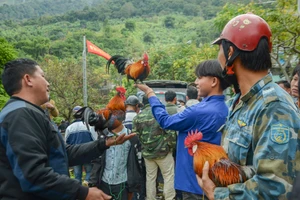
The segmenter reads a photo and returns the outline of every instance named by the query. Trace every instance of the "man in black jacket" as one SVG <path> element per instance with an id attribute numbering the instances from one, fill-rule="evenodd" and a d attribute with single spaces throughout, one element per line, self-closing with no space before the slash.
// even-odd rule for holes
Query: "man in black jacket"
<path id="1" fill-rule="evenodd" d="M 90 188 L 82 186 L 77 180 L 69 178 L 68 167 L 74 165 L 83 164 L 97 157 L 105 150 L 114 144 L 121 144 L 135 135 L 126 136 L 124 134 L 116 138 L 108 140 L 101 139 L 96 141 L 74 146 L 70 145 L 65 146 L 64 140 L 51 123 L 43 111 L 40 106 L 49 100 L 49 85 L 42 70 L 36 62 L 28 59 L 18 59 L 5 64 L 2 76 L 2 82 L 5 90 L 11 98 L 6 104 L 0 114 L 0 181 L 1 185 L 0 190 L 0 199 L 6 200 L 11 199 L 33 200 L 52 199 L 85 199 L 89 200 L 96 199 L 111 199 L 104 192 L 96 188 Z"/>

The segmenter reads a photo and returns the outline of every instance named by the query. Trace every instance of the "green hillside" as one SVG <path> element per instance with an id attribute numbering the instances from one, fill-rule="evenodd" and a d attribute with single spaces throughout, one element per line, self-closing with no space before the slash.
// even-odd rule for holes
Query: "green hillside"
<path id="1" fill-rule="evenodd" d="M 146 17 L 158 15 L 164 15 L 172 13 L 182 14 L 188 16 L 200 16 L 206 19 L 210 19 L 214 17 L 219 10 L 221 10 L 225 3 L 247 3 L 251 0 L 213 0 L 209 1 L 201 0 L 149 0 L 145 1 L 137 0 L 62 0 L 18 0 L 6 1 L 2 0 L 0 3 L 0 20 L 20 20 L 45 16 L 51 16 L 71 12 L 71 16 L 76 11 L 83 11 L 75 13 L 80 17 L 86 19 L 125 18 L 141 16 Z"/>
<path id="2" fill-rule="evenodd" d="M 63 0 L 43 0 L 27 1 L 25 3 L 17 2 L 13 5 L 4 5 L 0 7 L 0 41 L 7 41 L 16 51 L 17 57 L 27 57 L 37 60 L 43 67 L 51 84 L 52 97 L 67 108 L 73 108 L 69 103 L 81 101 L 82 81 L 82 66 L 83 36 L 103 50 L 112 55 L 118 54 L 135 59 L 140 59 L 144 51 L 148 51 L 151 70 L 148 79 L 160 79 L 183 80 L 189 82 L 193 82 L 195 78 L 193 67 L 203 60 L 217 58 L 218 47 L 209 44 L 219 35 L 221 30 L 231 17 L 242 13 L 253 12 L 261 16 L 269 22 L 273 33 L 273 50 L 272 54 L 274 63 L 281 75 L 281 71 L 287 71 L 284 76 L 288 78 L 288 68 L 275 61 L 280 55 L 280 59 L 295 60 L 299 57 L 299 36 L 292 34 L 297 33 L 299 25 L 299 18 L 294 13 L 295 8 L 294 4 L 285 4 L 283 0 L 278 3 L 264 4 L 251 3 L 247 4 L 239 4 L 232 0 L 225 5 L 225 0 L 214 0 L 210 1 L 198 0 L 149 0 L 145 1 L 137 0 L 114 0 L 90 1 L 88 6 L 79 6 L 80 2 L 86 4 L 88 1 Z M 117 74 L 116 70 L 111 67 L 110 74 L 106 73 L 105 66 L 107 61 L 103 58 L 92 54 L 87 55 L 89 95 L 90 101 L 97 105 L 107 102 L 109 89 L 115 84 L 123 84 L 128 90 L 128 94 L 134 94 L 136 90 L 131 82 L 127 82 L 126 78 Z M 279 45 L 284 45 L 285 48 L 283 52 Z M 281 14 L 281 10 L 285 10 L 285 14 Z M 77 74 L 69 75 L 72 71 Z M 64 112 L 70 114 L 69 109 Z M 66 8 L 71 2 L 72 6 Z M 67 93 L 65 88 L 69 88 Z"/>

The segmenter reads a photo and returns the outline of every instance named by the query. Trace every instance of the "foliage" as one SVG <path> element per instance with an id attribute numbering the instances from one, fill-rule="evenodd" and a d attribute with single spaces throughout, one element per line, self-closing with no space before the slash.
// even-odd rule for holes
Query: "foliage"
<path id="1" fill-rule="evenodd" d="M 135 60 L 140 59 L 144 51 L 148 52 L 151 71 L 148 79 L 169 79 L 195 82 L 194 67 L 203 60 L 217 58 L 217 47 L 212 47 L 210 44 L 220 33 L 225 24 L 234 16 L 251 11 L 267 20 L 273 31 L 273 55 L 275 60 L 280 57 L 287 61 L 299 57 L 299 35 L 299 15 L 295 14 L 295 2 L 279 0 L 273 4 L 257 4 L 253 2 L 247 5 L 238 3 L 249 3 L 251 0 L 236 1 L 214 0 L 210 1 L 196 0 L 151 0 L 147 1 L 133 0 L 106 0 L 102 1 L 90 0 L 86 2 L 84 9 L 62 9 L 67 3 L 60 4 L 60 0 L 36 0 L 36 9 L 33 13 L 28 8 L 28 17 L 39 16 L 25 21 L 24 9 L 19 9 L 19 13 L 13 18 L 9 12 L 14 13 L 20 4 L 4 6 L 8 9 L 0 14 L 5 21 L 0 21 L 0 36 L 6 39 L 10 45 L 16 48 L 20 57 L 27 57 L 35 59 L 41 62 L 51 85 L 51 96 L 57 103 L 63 117 L 69 120 L 71 109 L 76 105 L 82 105 L 82 73 L 81 64 L 83 45 L 82 38 L 84 34 L 87 39 L 111 55 L 119 54 Z M 94 54 L 87 54 L 88 82 L 88 103 L 94 108 L 102 108 L 113 95 L 111 89 L 116 85 L 121 84 L 127 88 L 127 95 L 135 94 L 136 90 L 132 81 L 127 82 L 126 77 L 117 74 L 117 70 L 112 67 L 108 75 L 105 70 L 106 60 Z M 45 13 L 52 14 L 53 3 L 61 6 L 57 13 L 69 12 L 62 15 L 49 16 Z M 69 0 L 75 7 L 84 1 Z M 32 1 L 28 0 L 21 6 L 26 7 L 32 5 Z M 48 7 L 41 6 L 47 2 Z M 222 10 L 225 2 L 229 2 Z M 16 17 L 23 21 L 15 21 Z M 40 8 L 45 10 L 41 14 Z"/>
<path id="2" fill-rule="evenodd" d="M 172 17 L 169 16 L 165 18 L 164 23 L 164 24 L 166 28 L 174 28 L 175 24 L 175 19 L 176 18 Z"/>
<path id="3" fill-rule="evenodd" d="M 205 60 L 210 59 L 215 59 L 217 52 L 211 49 L 210 45 L 204 45 L 199 48 L 196 47 L 195 44 L 187 45 L 189 44 L 182 44 L 180 45 L 175 45 L 170 47 L 166 47 L 156 51 L 152 56 L 151 63 L 151 73 L 148 79 L 155 79 L 178 80 L 184 80 L 188 82 L 194 82 L 195 78 L 194 70 L 196 65 Z"/>
<path id="4" fill-rule="evenodd" d="M 9 61 L 14 60 L 12 59 L 16 58 L 17 53 L 16 51 L 11 44 L 8 43 L 4 38 L 0 38 L 0 74 L 2 74 L 4 64 Z M 0 77 L 0 108 L 2 108 L 7 100 L 9 99 L 9 97 L 5 91 L 3 86 L 2 84 L 2 80 Z"/>
<path id="5" fill-rule="evenodd" d="M 275 4 L 272 5 L 267 8 L 263 8 L 257 4 L 251 3 L 247 5 L 242 5 L 226 4 L 221 12 L 219 12 L 217 16 L 214 20 L 214 24 L 220 32 L 228 21 L 236 15 L 251 12 L 260 16 L 267 21 L 271 28 L 272 32 L 272 39 L 273 47 L 271 55 L 273 59 L 273 73 L 283 74 L 286 80 L 290 81 L 290 76 L 288 67 L 292 65 L 291 61 L 295 59 L 295 65 L 300 58 L 300 34 L 299 36 L 300 29 L 300 16 L 297 12 L 297 8 L 296 1 L 290 0 L 287 1 L 283 0 L 277 0 Z M 280 69 L 280 72 L 277 70 Z"/>
<path id="6" fill-rule="evenodd" d="M 126 21 L 125 26 L 125 28 L 129 30 L 130 31 L 134 31 L 136 27 L 136 24 L 132 21 Z"/>
<path id="7" fill-rule="evenodd" d="M 69 121 L 70 121 L 73 107 L 77 105 L 83 105 L 83 99 L 82 94 L 83 86 L 82 65 L 81 61 L 74 59 L 68 59 L 60 60 L 52 56 L 46 56 L 44 60 L 41 65 L 43 70 L 45 71 L 46 77 L 49 83 L 50 83 L 51 97 L 56 103 L 56 105 L 60 113 L 60 117 L 62 117 Z M 100 95 L 99 90 L 102 83 L 101 78 L 108 79 L 101 75 L 91 69 L 87 68 L 88 96 L 92 98 L 89 99 L 89 105 L 94 108 L 99 107 L 99 103 L 104 103 L 107 99 L 106 95 Z"/>
<path id="8" fill-rule="evenodd" d="M 233 4 L 238 2 L 243 3 L 251 1 L 249 0 L 215 0 L 211 1 L 199 0 L 191 0 L 187 1 L 181 0 L 153 0 L 149 1 L 131 0 L 105 0 L 101 1 L 95 0 L 36 0 L 29 0 L 20 2 L 20 0 L 15 0 L 16 4 L 11 4 L 11 3 L 0 6 L 0 20 L 11 20 L 34 19 L 27 23 L 34 23 L 37 19 L 44 24 L 48 24 L 68 20 L 66 21 L 73 22 L 80 20 L 104 20 L 108 18 L 115 18 L 119 19 L 133 17 L 151 17 L 159 15 L 164 15 L 168 13 L 183 14 L 187 16 L 195 16 L 202 17 L 206 19 L 212 19 L 227 1 L 228 2 Z M 65 14 L 61 16 L 50 17 L 48 16 L 58 15 L 60 14 Z"/>

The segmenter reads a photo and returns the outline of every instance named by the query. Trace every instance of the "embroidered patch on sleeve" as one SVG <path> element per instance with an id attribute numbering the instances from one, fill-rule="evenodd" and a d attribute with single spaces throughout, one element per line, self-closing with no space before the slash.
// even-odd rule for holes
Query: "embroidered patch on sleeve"
<path id="1" fill-rule="evenodd" d="M 240 120 L 236 120 L 238 121 L 238 124 L 241 128 L 247 125 L 244 121 Z"/>
<path id="2" fill-rule="evenodd" d="M 276 143 L 279 144 L 284 144 L 288 142 L 289 142 L 289 127 L 285 126 L 281 124 L 276 124 L 271 127 L 271 140 Z"/>

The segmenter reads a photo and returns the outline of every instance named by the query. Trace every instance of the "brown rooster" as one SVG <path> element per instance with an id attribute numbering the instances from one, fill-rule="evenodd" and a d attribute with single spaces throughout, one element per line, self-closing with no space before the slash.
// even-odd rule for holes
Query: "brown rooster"
<path id="1" fill-rule="evenodd" d="M 89 129 L 88 124 L 95 127 L 95 131 L 99 132 L 107 128 L 110 130 L 112 130 L 119 126 L 125 118 L 125 104 L 126 96 L 125 98 L 126 89 L 125 88 L 120 86 L 121 87 L 116 87 L 117 94 L 111 99 L 104 109 L 101 109 L 96 112 L 95 112 L 89 107 L 84 107 L 79 110 L 76 114 L 77 118 L 81 118 L 85 123 L 86 124 L 88 129 Z"/>
<path id="2" fill-rule="evenodd" d="M 203 137 L 202 133 L 197 131 L 189 133 L 184 142 L 184 144 L 188 149 L 189 154 L 194 157 L 194 170 L 196 174 L 200 177 L 202 177 L 202 170 L 205 163 L 208 160 L 210 168 L 209 171 L 209 177 L 214 183 L 217 187 L 225 187 L 231 184 L 238 183 L 242 183 L 253 176 L 254 172 L 249 168 L 241 166 L 229 160 L 227 155 L 222 146 L 212 144 L 205 142 L 199 141 Z"/>
<path id="3" fill-rule="evenodd" d="M 140 60 L 136 62 L 135 62 L 132 60 L 131 60 L 119 55 L 115 55 L 111 57 L 108 61 L 106 66 L 107 68 L 107 72 L 109 72 L 109 67 L 112 62 L 114 62 L 115 66 L 120 74 L 126 74 L 128 79 L 133 79 L 136 84 L 138 79 L 140 81 L 142 82 L 147 78 L 150 72 L 150 67 L 148 63 L 148 57 L 147 53 L 144 53 L 143 57 L 144 58 Z"/>

